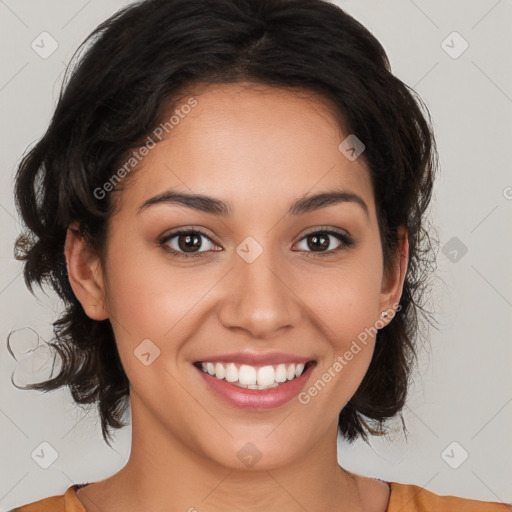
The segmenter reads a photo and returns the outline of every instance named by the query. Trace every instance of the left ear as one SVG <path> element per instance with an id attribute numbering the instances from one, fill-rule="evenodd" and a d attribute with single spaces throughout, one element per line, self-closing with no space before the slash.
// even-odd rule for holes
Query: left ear
<path id="1" fill-rule="evenodd" d="M 407 230 L 405 226 L 398 226 L 398 247 L 396 252 L 393 266 L 388 272 L 384 271 L 384 276 L 382 282 L 379 306 L 379 312 L 388 312 L 387 316 L 383 318 L 379 316 L 379 319 L 385 326 L 391 321 L 396 312 L 402 293 L 406 273 L 408 265 L 409 247 Z"/>

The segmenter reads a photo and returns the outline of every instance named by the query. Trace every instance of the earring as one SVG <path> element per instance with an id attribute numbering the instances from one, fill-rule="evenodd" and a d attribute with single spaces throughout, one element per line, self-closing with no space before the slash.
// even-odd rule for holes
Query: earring
<path id="1" fill-rule="evenodd" d="M 388 316 L 388 313 L 386 312 L 382 312 L 381 315 L 382 318 L 384 318 Z"/>

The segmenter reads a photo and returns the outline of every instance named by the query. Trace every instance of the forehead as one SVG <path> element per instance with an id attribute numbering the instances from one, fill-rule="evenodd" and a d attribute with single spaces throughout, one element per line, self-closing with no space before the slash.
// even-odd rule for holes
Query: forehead
<path id="1" fill-rule="evenodd" d="M 141 160 L 129 185 L 123 193 L 122 203 L 133 207 L 153 195 L 170 188 L 222 198 L 229 198 L 230 203 L 243 205 L 246 210 L 258 210 L 258 205 L 270 202 L 290 203 L 297 196 L 337 188 L 346 189 L 363 196 L 371 211 L 373 207 L 373 193 L 367 166 L 362 156 L 351 162 L 339 148 L 340 143 L 349 135 L 343 128 L 334 106 L 326 99 L 307 91 L 291 90 L 246 83 L 198 86 L 177 102 L 164 114 L 157 137 L 153 133 L 152 138 L 156 143 Z"/>

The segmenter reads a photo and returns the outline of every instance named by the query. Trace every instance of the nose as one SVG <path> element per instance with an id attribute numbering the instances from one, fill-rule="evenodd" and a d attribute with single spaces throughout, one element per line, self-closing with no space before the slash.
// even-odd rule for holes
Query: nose
<path id="1" fill-rule="evenodd" d="M 255 261 L 249 263 L 236 255 L 233 269 L 229 274 L 229 279 L 224 284 L 224 291 L 219 313 L 219 319 L 226 328 L 247 333 L 253 338 L 266 339 L 282 335 L 284 330 L 297 326 L 302 317 L 303 302 L 294 292 L 290 272 L 285 271 L 283 262 L 280 265 L 270 250 L 265 250 Z"/>

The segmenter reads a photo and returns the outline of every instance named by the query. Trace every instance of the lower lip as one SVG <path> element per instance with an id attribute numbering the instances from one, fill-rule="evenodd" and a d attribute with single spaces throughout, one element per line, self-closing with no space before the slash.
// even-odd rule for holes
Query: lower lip
<path id="1" fill-rule="evenodd" d="M 276 387 L 265 390 L 257 390 L 242 388 L 228 382 L 224 379 L 220 380 L 197 368 L 210 390 L 229 403 L 231 406 L 243 409 L 247 409 L 266 410 L 278 407 L 286 403 L 299 394 L 304 387 L 315 365 L 311 364 L 302 374 L 301 376 L 285 382 Z"/>

